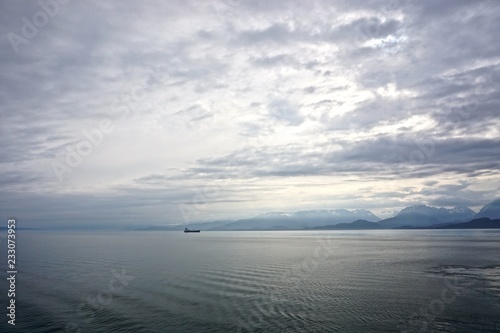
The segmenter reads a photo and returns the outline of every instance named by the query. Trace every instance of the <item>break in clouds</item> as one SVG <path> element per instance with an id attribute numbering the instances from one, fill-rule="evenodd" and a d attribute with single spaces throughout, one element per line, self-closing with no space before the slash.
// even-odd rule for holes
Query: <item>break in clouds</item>
<path id="1" fill-rule="evenodd" d="M 270 1 L 253 0 L 137 2 L 127 1 L 43 1 L 37 2 L 2 1 L 0 5 L 0 86 L 1 147 L 0 164 L 0 203 L 4 220 L 13 215 L 27 226 L 127 225 L 185 222 L 180 207 L 195 207 L 194 221 L 246 217 L 267 211 L 330 208 L 366 208 L 382 216 L 405 206 L 420 203 L 437 206 L 467 205 L 477 209 L 494 199 L 498 191 L 500 163 L 500 46 L 497 35 L 500 30 L 500 4 L 495 1 Z"/>

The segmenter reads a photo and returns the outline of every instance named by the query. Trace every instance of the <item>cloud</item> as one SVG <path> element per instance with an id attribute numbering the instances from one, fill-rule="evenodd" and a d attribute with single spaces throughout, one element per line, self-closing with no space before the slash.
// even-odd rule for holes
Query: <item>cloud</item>
<path id="1" fill-rule="evenodd" d="M 317 1 L 238 1 L 137 3 L 128 1 L 70 2 L 64 5 L 29 37 L 23 36 L 23 25 L 44 8 L 38 3 L 1 2 L 0 7 L 0 30 L 4 36 L 0 41 L 0 202 L 4 214 L 23 216 L 28 224 L 94 223 L 98 216 L 108 224 L 161 222 L 172 223 L 184 221 L 178 205 L 192 203 L 200 189 L 216 184 L 220 189 L 214 197 L 206 196 L 195 218 L 233 218 L 278 209 L 315 208 L 367 208 L 390 213 L 410 203 L 422 202 L 437 205 L 467 204 L 477 209 L 495 195 L 499 180 L 500 44 L 496 41 L 500 25 L 500 7 L 491 1 Z M 67 165 L 68 155 L 88 140 L 92 145 L 91 152 L 80 151 L 81 162 L 72 166 Z M 85 133 L 97 133 L 103 120 L 114 128 L 94 145 Z M 54 172 L 54 161 L 66 167 L 62 181 Z M 14 33 L 26 40 L 14 47 L 7 34 Z"/>

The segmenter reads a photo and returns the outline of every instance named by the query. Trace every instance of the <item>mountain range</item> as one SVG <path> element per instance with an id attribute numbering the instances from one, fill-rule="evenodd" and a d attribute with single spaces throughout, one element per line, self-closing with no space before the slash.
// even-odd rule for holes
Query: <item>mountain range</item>
<path id="1" fill-rule="evenodd" d="M 152 226 L 136 230 L 182 230 L 186 227 L 193 229 L 216 231 L 270 230 L 358 230 L 381 229 L 407 229 L 436 228 L 440 229 L 461 228 L 489 228 L 493 227 L 500 228 L 500 199 L 497 199 L 486 205 L 477 213 L 467 207 L 461 206 L 449 209 L 419 205 L 410 206 L 403 209 L 394 216 L 382 220 L 370 211 L 362 209 L 353 210 L 337 209 L 312 210 L 293 212 L 272 212 L 245 219 L 207 222 L 203 223 L 193 223 L 181 225 L 161 226 Z"/>
<path id="2" fill-rule="evenodd" d="M 462 207 L 456 207 L 451 209 L 431 207 L 424 205 L 413 206 L 407 207 L 400 211 L 397 215 L 402 216 L 413 213 L 417 213 L 423 215 L 431 217 L 444 222 L 461 222 L 469 220 L 475 217 L 476 213 L 468 207 L 460 206 Z"/>
<path id="3" fill-rule="evenodd" d="M 479 212 L 476 216 L 476 218 L 486 217 L 494 219 L 500 219 L 500 199 L 498 199 L 484 206 Z"/>
<path id="4" fill-rule="evenodd" d="M 234 222 L 210 229 L 213 230 L 258 230 L 281 229 L 301 229 L 342 223 L 346 223 L 361 219 L 368 220 L 375 222 L 381 220 L 368 210 L 355 210 L 351 211 L 344 209 L 335 209 L 333 210 L 317 210 L 301 211 L 289 213 L 281 212 L 275 212 L 263 214 L 249 219 L 241 219 Z"/>

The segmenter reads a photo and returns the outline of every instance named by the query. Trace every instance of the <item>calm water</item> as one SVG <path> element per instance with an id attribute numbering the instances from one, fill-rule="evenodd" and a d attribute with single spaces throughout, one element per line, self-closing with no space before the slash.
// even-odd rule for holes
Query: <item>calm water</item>
<path id="1" fill-rule="evenodd" d="M 394 230 L 389 231 L 255 232 L 203 232 L 199 234 L 186 234 L 179 232 L 63 233 L 18 231 L 17 323 L 15 329 L 6 324 L 6 310 L 3 310 L 0 332 L 328 332 L 500 332 L 500 231 L 443 231 Z M 5 234 L 2 234 L 1 270 L 5 272 Z M 2 309 L 6 306 L 5 279 L 2 279 Z"/>

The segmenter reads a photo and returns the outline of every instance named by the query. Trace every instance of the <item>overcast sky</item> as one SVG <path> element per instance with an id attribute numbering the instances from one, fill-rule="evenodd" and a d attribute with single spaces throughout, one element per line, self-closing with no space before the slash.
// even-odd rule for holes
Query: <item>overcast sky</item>
<path id="1" fill-rule="evenodd" d="M 500 180 L 500 3 L 496 1 L 297 1 L 247 0 L 194 1 L 68 1 L 64 2 L 0 1 L 0 198 L 1 218 L 17 217 L 20 226 L 147 225 L 248 217 L 264 212 L 332 208 L 366 208 L 383 218 L 412 203 L 447 207 L 466 205 L 477 210 L 497 196 Z"/>

